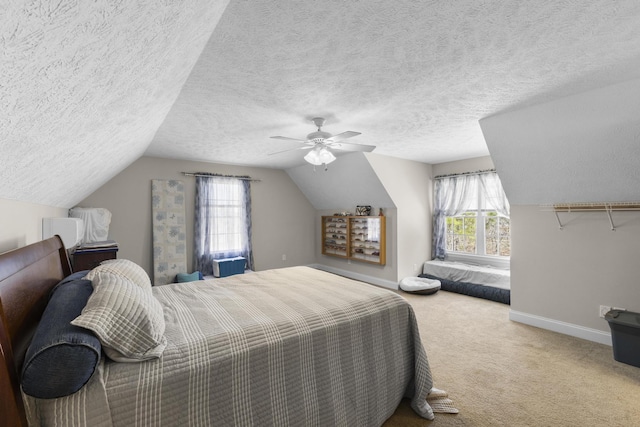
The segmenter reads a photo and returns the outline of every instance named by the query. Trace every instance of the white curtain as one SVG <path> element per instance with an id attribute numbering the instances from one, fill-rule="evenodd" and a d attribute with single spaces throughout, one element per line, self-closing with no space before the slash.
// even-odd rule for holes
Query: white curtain
<path id="1" fill-rule="evenodd" d="M 247 261 L 247 269 L 253 269 L 253 258 L 251 240 L 251 214 L 250 181 L 236 178 L 196 176 L 196 183 L 194 238 L 195 243 L 194 256 L 195 269 L 205 275 L 212 275 L 212 260 L 240 256 L 244 257 Z"/>
<path id="2" fill-rule="evenodd" d="M 432 255 L 433 259 L 444 259 L 446 252 L 446 217 L 459 215 L 469 209 L 477 200 L 478 182 L 477 175 L 459 175 L 446 177 L 436 179 L 435 186 L 435 198 L 434 209 L 433 230 Z"/>
<path id="3" fill-rule="evenodd" d="M 498 176 L 495 172 L 485 172 L 474 174 L 458 175 L 436 178 L 433 226 L 432 259 L 444 259 L 446 254 L 446 217 L 459 215 L 470 209 L 482 208 L 477 205 L 479 185 L 483 188 L 484 193 L 485 209 L 495 209 L 500 215 L 509 216 L 510 207 Z"/>
<path id="4" fill-rule="evenodd" d="M 497 173 L 493 172 L 489 173 L 484 173 L 477 176 L 483 188 L 485 196 L 485 204 L 486 209 L 494 209 L 501 215 L 508 217 L 510 216 L 510 206 Z"/>

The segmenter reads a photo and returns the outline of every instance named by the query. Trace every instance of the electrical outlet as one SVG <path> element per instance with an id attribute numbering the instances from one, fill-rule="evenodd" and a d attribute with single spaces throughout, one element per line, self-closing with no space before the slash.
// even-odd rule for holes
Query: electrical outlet
<path id="1" fill-rule="evenodd" d="M 599 317 L 604 318 L 606 313 L 611 310 L 611 308 L 610 306 L 600 305 L 599 312 Z"/>
<path id="2" fill-rule="evenodd" d="M 283 254 L 282 257 L 282 261 L 286 261 L 287 257 L 286 254 Z"/>
<path id="3" fill-rule="evenodd" d="M 418 268 L 417 269 L 417 264 L 414 263 L 413 265 L 413 269 L 415 272 Z"/>

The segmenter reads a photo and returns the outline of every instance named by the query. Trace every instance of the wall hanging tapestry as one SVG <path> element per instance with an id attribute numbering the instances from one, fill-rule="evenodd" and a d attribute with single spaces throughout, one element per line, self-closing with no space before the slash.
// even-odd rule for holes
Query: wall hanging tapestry
<path id="1" fill-rule="evenodd" d="M 152 180 L 152 211 L 153 239 L 154 285 L 162 285 L 174 282 L 176 274 L 187 272 L 185 210 L 185 193 L 183 181 L 174 180 Z"/>

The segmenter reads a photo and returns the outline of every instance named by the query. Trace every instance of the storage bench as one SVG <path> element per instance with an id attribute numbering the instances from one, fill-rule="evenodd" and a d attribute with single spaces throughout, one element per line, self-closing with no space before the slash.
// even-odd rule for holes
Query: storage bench
<path id="1" fill-rule="evenodd" d="M 219 259 L 213 260 L 213 273 L 214 277 L 225 277 L 237 274 L 243 274 L 245 270 L 246 263 L 246 259 L 243 257 L 235 257 L 233 258 L 229 258 Z"/>

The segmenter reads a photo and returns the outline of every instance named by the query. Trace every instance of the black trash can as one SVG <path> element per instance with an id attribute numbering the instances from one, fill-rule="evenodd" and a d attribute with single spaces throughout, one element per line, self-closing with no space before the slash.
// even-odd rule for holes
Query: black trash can
<path id="1" fill-rule="evenodd" d="M 605 314 L 605 318 L 608 322 L 611 330 L 614 359 L 620 362 L 634 366 L 640 367 L 640 313 L 618 310 L 611 310 Z"/>

